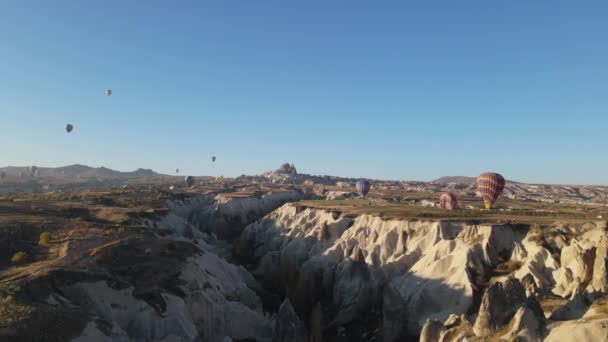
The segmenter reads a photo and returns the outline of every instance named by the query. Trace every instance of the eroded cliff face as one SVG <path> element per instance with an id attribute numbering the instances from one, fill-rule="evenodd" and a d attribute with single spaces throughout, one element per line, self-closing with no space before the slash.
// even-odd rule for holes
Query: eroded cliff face
<path id="1" fill-rule="evenodd" d="M 307 197 L 299 191 L 277 191 L 245 197 L 211 194 L 166 202 L 166 209 L 136 218 L 137 226 L 102 245 L 93 244 L 93 230 L 72 230 L 55 245 L 53 258 L 30 275 L 6 274 L 0 283 L 13 282 L 15 296 L 30 296 L 46 310 L 52 309 L 60 323 L 72 322 L 72 330 L 80 332 L 74 341 L 405 341 L 457 341 L 499 338 L 507 340 L 553 341 L 567 335 L 604 339 L 608 325 L 607 274 L 608 260 L 606 222 L 558 223 L 545 227 L 513 224 L 478 224 L 462 221 L 424 221 L 409 219 L 384 219 L 370 215 L 353 215 L 287 203 Z M 0 337 L 29 335 L 0 327 Z M 19 305 L 20 298 L 1 297 L 2 305 Z"/>
<path id="2" fill-rule="evenodd" d="M 287 297 L 307 323 L 315 340 L 338 340 L 341 336 L 353 339 L 382 339 L 386 341 L 400 341 L 422 335 L 424 340 L 457 340 L 475 337 L 503 336 L 508 339 L 521 335 L 532 340 L 552 337 L 552 331 L 563 326 L 558 320 L 561 316 L 571 324 L 578 319 L 606 292 L 606 221 L 590 222 L 583 225 L 558 224 L 543 228 L 511 224 L 478 225 L 461 222 L 432 222 L 387 220 L 367 215 L 350 217 L 341 213 L 286 204 L 261 220 L 248 225 L 235 245 L 235 254 L 242 260 L 249 260 L 249 267 L 264 287 Z M 607 315 L 594 315 L 597 320 L 606 321 Z M 581 329 L 589 328 L 580 323 Z"/>
<path id="3" fill-rule="evenodd" d="M 133 257 L 138 248 L 143 249 L 137 260 L 126 266 L 122 260 L 120 269 L 138 275 L 118 286 L 106 280 L 78 282 L 62 289 L 63 296 L 80 306 L 87 306 L 94 315 L 82 333 L 75 341 L 227 341 L 231 340 L 270 341 L 281 332 L 277 317 L 264 311 L 260 298 L 254 290 L 262 290 L 252 275 L 244 267 L 229 263 L 230 253 L 229 243 L 225 239 L 235 235 L 226 231 L 240 233 L 244 226 L 271 211 L 283 203 L 303 198 L 303 194 L 295 190 L 265 194 L 252 198 L 229 198 L 213 194 L 180 200 L 174 200 L 167 203 L 168 211 L 165 216 L 140 219 L 140 223 L 149 229 L 156 239 L 169 243 L 169 250 L 183 250 L 187 245 L 191 251 L 166 260 L 167 268 L 145 261 L 158 253 L 151 248 L 140 246 L 123 247 L 119 245 L 112 249 L 105 249 L 99 253 L 97 262 L 103 265 L 114 256 L 118 259 Z M 172 251 L 161 250 L 158 254 L 163 255 Z"/>

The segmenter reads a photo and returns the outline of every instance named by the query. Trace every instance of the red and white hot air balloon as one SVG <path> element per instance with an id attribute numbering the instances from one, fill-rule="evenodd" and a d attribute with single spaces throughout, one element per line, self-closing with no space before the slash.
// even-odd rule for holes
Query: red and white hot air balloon
<path id="1" fill-rule="evenodd" d="M 459 208 L 458 202 L 454 194 L 449 192 L 446 192 L 441 194 L 440 199 L 440 208 L 450 210 L 460 209 Z"/>

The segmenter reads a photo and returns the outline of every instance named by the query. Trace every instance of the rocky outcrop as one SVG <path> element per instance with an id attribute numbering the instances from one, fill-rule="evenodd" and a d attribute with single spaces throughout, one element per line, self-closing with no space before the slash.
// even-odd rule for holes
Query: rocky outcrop
<path id="1" fill-rule="evenodd" d="M 270 183 L 288 184 L 297 182 L 299 183 L 303 182 L 302 177 L 298 177 L 298 174 L 294 164 L 284 163 L 278 169 L 273 171 L 267 172 L 260 176 Z"/>
<path id="2" fill-rule="evenodd" d="M 277 173 L 288 174 L 297 174 L 297 172 L 295 167 L 293 164 L 285 163 L 284 162 L 276 171 Z"/>
<path id="3" fill-rule="evenodd" d="M 427 320 L 423 327 L 421 331 L 420 338 L 419 342 L 431 342 L 440 341 L 441 335 L 446 332 L 446 327 L 440 322 L 436 320 Z"/>
<path id="4" fill-rule="evenodd" d="M 419 332 L 425 320 L 430 317 L 445 319 L 453 312 L 465 313 L 473 302 L 474 283 L 470 279 L 470 273 L 484 274 L 486 266 L 497 262 L 500 253 L 509 253 L 513 248 L 513 242 L 520 233 L 510 231 L 505 227 L 468 228 L 464 225 L 433 222 L 384 221 L 378 218 L 364 215 L 354 219 L 324 211 L 285 205 L 262 220 L 247 227 L 239 239 L 237 253 L 255 260 L 255 275 L 264 275 L 263 283 L 276 289 L 287 288 L 286 293 L 293 302 L 299 313 L 310 314 L 313 304 L 321 300 L 331 307 L 332 317 L 326 317 L 328 326 L 349 324 L 371 308 L 384 311 L 384 335 L 398 336 Z M 446 283 L 445 275 L 451 275 Z M 512 241 L 510 245 L 502 240 Z"/>
<path id="5" fill-rule="evenodd" d="M 575 291 L 567 303 L 559 307 L 554 311 L 552 313 L 550 317 L 551 320 L 558 321 L 573 320 L 581 318 L 587 310 L 590 304 L 584 295 L 582 287 L 578 287 Z"/>
<path id="6" fill-rule="evenodd" d="M 548 326 L 549 331 L 543 341 L 546 342 L 563 342 L 566 338 L 570 341 L 605 341 L 608 334 L 608 319 L 603 318 L 601 319 L 589 320 L 585 319 L 579 320 L 554 323 Z"/>
<path id="7" fill-rule="evenodd" d="M 277 316 L 274 333 L 273 342 L 308 342 L 308 334 L 304 325 L 296 313 L 288 299 L 286 299 L 280 306 Z"/>
<path id="8" fill-rule="evenodd" d="M 432 336 L 503 336 L 538 340 L 545 329 L 545 317 L 538 300 L 563 288 L 572 287 L 578 278 L 589 284 L 600 275 L 594 272 L 599 240 L 596 227 L 555 227 L 570 236 L 580 237 L 571 241 L 561 238 L 561 233 L 547 235 L 540 241 L 536 232 L 524 225 L 472 225 L 464 223 L 385 220 L 367 215 L 347 216 L 335 211 L 308 208 L 287 204 L 260 220 L 246 227 L 236 244 L 236 254 L 252 262 L 253 273 L 266 288 L 273 289 L 291 299 L 297 312 L 304 317 L 311 317 L 315 304 L 321 303 L 323 308 L 322 330 L 328 333 L 336 326 L 344 326 L 361 319 L 368 311 L 379 310 L 384 341 L 398 341 L 422 334 L 432 341 Z M 441 329 L 432 321 L 444 322 L 453 314 L 459 315 L 477 312 L 476 305 L 480 308 L 473 326 L 465 319 Z M 561 251 L 561 260 L 555 260 L 555 250 Z M 570 278 L 560 278 L 559 273 L 568 274 Z"/>
<path id="9" fill-rule="evenodd" d="M 543 313 L 541 307 L 534 297 L 526 297 L 525 289 L 517 279 L 512 278 L 502 283 L 498 282 L 491 285 L 484 294 L 473 329 L 476 335 L 482 337 L 492 335 L 512 320 L 516 313 L 521 309 L 520 317 L 515 319 L 519 325 L 530 325 L 522 320 L 524 315 L 529 316 L 530 314 L 536 317 L 543 318 Z"/>
<path id="10" fill-rule="evenodd" d="M 122 341 L 140 340 L 153 341 L 210 341 L 241 340 L 272 341 L 275 336 L 283 336 L 285 340 L 299 341 L 307 338 L 306 330 L 288 302 L 284 303 L 276 318 L 265 312 L 261 299 L 256 292 L 261 289 L 254 277 L 245 268 L 229 263 L 231 249 L 218 239 L 232 236 L 224 231 L 232 229 L 237 235 L 244 226 L 271 211 L 285 202 L 301 198 L 303 194 L 297 191 L 280 191 L 252 197 L 232 197 L 213 194 L 167 201 L 168 212 L 163 215 L 142 218 L 138 220 L 162 241 L 175 241 L 196 249 L 189 256 L 184 254 L 181 261 L 166 263 L 164 268 L 152 267 L 146 259 L 156 256 L 155 248 L 142 249 L 141 260 L 134 259 L 129 272 L 148 269 L 158 273 L 133 277 L 133 283 L 141 284 L 135 287 L 117 287 L 104 281 L 90 282 L 78 282 L 61 290 L 72 301 L 94 313 L 93 319 L 104 322 L 108 328 L 99 330 L 99 325 L 88 324 L 78 340 L 96 339 Z M 135 249 L 118 247 L 101 253 L 97 257 L 103 266 L 103 255 L 121 257 L 121 269 L 127 267 L 124 262 Z M 167 289 L 157 287 L 167 282 Z"/>
<path id="11" fill-rule="evenodd" d="M 608 292 L 608 239 L 606 235 L 602 235 L 600 238 L 596 248 L 595 259 L 593 266 L 593 278 L 589 290 L 593 292 L 604 293 L 604 294 Z"/>
<path id="12" fill-rule="evenodd" d="M 107 323 L 111 330 L 109 336 L 113 341 L 128 341 L 132 339 L 138 339 L 152 341 L 158 341 L 175 339 L 193 341 L 197 339 L 199 335 L 185 303 L 181 298 L 168 294 L 162 294 L 163 303 L 162 316 L 154 308 L 144 301 L 135 299 L 133 288 L 128 288 L 119 290 L 110 288 L 105 282 L 94 282 L 92 283 L 78 283 L 63 289 L 64 293 L 72 302 L 81 306 L 89 306 L 90 310 L 96 314 L 95 319 Z M 85 335 L 95 335 L 95 330 L 89 327 L 89 332 L 85 331 Z"/>
<path id="13" fill-rule="evenodd" d="M 510 341 L 515 341 L 520 340 L 533 342 L 542 340 L 544 323 L 543 318 L 538 316 L 534 311 L 526 306 L 522 306 L 517 311 L 511 321 L 507 326 L 510 327 L 509 331 L 505 334 L 501 336 L 502 339 Z"/>
<path id="14" fill-rule="evenodd" d="M 195 237 L 202 237 L 201 233 L 211 234 L 221 239 L 232 239 L 238 236 L 246 225 L 264 216 L 285 203 L 306 198 L 305 194 L 298 190 L 286 190 L 258 194 L 257 196 L 241 197 L 234 197 L 227 195 L 213 193 L 190 198 L 170 200 L 165 203 L 170 212 L 162 218 L 143 220 L 143 225 L 152 226 L 161 231 L 163 235 L 171 235 L 179 238 L 189 234 L 193 229 L 198 231 Z"/>

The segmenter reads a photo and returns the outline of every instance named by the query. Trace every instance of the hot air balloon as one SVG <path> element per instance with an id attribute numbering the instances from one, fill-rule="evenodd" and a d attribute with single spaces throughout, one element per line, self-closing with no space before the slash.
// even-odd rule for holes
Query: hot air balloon
<path id="1" fill-rule="evenodd" d="M 456 198 L 454 194 L 449 192 L 446 192 L 441 194 L 440 199 L 440 206 L 442 209 L 446 209 L 450 210 L 459 209 L 459 206 Z"/>
<path id="2" fill-rule="evenodd" d="M 175 169 L 177 170 L 174 172 L 179 173 L 179 169 Z"/>
<path id="3" fill-rule="evenodd" d="M 67 125 L 66 123 L 65 129 L 67 133 L 70 133 L 73 129 L 73 125 L 68 123 Z"/>
<path id="4" fill-rule="evenodd" d="M 216 155 L 212 156 L 211 160 L 212 158 L 212 162 L 215 162 L 216 160 L 216 156 L 214 156 Z"/>
<path id="5" fill-rule="evenodd" d="M 368 193 L 371 187 L 371 183 L 369 181 L 365 180 L 358 180 L 356 184 L 356 189 L 359 194 L 363 196 L 366 196 Z"/>
<path id="6" fill-rule="evenodd" d="M 37 173 L 38 168 L 37 167 L 32 165 L 32 166 L 29 167 L 29 170 L 32 175 L 38 174 Z"/>
<path id="7" fill-rule="evenodd" d="M 108 96 L 112 95 L 112 89 L 106 89 L 105 94 L 106 92 L 107 97 Z"/>
<path id="8" fill-rule="evenodd" d="M 185 179 L 185 183 L 187 187 L 191 187 L 194 183 L 194 178 L 191 176 L 186 176 Z"/>
<path id="9" fill-rule="evenodd" d="M 488 209 L 492 208 L 493 205 L 502 192 L 505 186 L 505 180 L 503 176 L 499 174 L 495 173 L 488 172 L 480 175 L 477 179 L 477 183 L 478 189 L 482 196 L 486 208 Z"/>

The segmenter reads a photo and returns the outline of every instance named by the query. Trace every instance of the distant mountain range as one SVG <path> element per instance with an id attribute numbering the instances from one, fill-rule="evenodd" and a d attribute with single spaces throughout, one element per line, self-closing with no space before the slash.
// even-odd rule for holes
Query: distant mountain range
<path id="1" fill-rule="evenodd" d="M 445 184 L 450 183 L 471 184 L 476 182 L 476 178 L 474 177 L 458 176 L 445 176 L 431 181 L 431 183 Z"/>
<path id="2" fill-rule="evenodd" d="M 141 168 L 131 172 L 122 172 L 103 167 L 96 168 L 78 164 L 68 166 L 53 168 L 38 167 L 36 176 L 42 178 L 63 178 L 67 177 L 88 178 L 107 179 L 128 178 L 147 177 L 162 176 L 150 169 L 141 169 Z M 7 167 L 0 168 L 0 172 L 4 172 L 6 176 L 13 177 L 32 177 L 30 167 L 19 167 L 9 166 Z"/>
<path id="3" fill-rule="evenodd" d="M 110 169 L 102 166 L 97 168 L 79 164 L 72 165 L 54 168 L 38 167 L 37 170 L 36 178 L 47 178 L 66 179 L 76 178 L 83 179 L 114 180 L 144 178 L 161 176 L 167 176 L 156 172 L 150 169 L 144 169 L 140 168 L 134 171 L 128 172 L 123 172 Z M 297 173 L 293 165 L 285 164 L 278 170 L 266 173 L 261 176 L 268 178 L 273 182 L 286 183 L 301 183 L 306 180 L 310 180 L 321 184 L 333 184 L 340 181 L 356 181 L 357 179 L 327 176 L 315 176 Z M 34 178 L 28 166 L 16 167 L 14 166 L 0 167 L 0 173 L 4 173 L 5 177 L 10 178 L 22 178 L 29 179 Z M 476 183 L 476 177 L 456 176 L 446 176 L 434 180 L 429 183 L 438 184 L 448 184 L 453 183 L 460 184 L 471 185 Z M 508 184 L 523 184 L 518 182 L 508 180 Z M 255 178 L 260 176 L 241 176 L 245 178 Z M 290 168 L 289 173 L 284 170 L 286 167 Z"/>
<path id="4" fill-rule="evenodd" d="M 475 184 L 476 182 L 476 177 L 456 176 L 445 176 L 431 181 L 431 183 L 442 184 L 454 183 L 463 184 Z M 508 183 L 517 184 L 522 184 L 522 183 L 510 180 L 507 180 Z"/>

